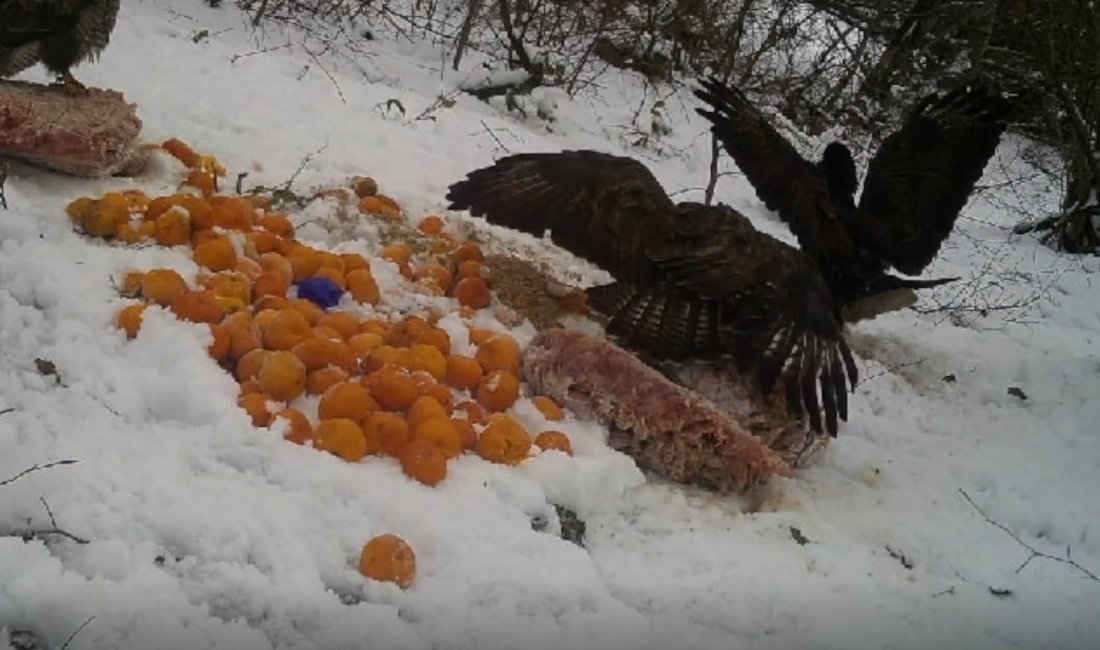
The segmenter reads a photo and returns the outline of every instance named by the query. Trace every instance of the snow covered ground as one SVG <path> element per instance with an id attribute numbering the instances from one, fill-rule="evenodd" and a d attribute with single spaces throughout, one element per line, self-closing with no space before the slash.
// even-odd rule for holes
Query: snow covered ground
<path id="1" fill-rule="evenodd" d="M 462 457 L 439 488 L 427 488 L 404 477 L 393 461 L 374 458 L 353 465 L 257 432 L 236 405 L 236 384 L 206 357 L 200 327 L 149 317 L 140 337 L 129 342 L 111 323 L 121 303 L 109 278 L 122 270 L 160 266 L 195 271 L 182 251 L 110 247 L 73 234 L 62 207 L 75 197 L 134 186 L 130 180 L 78 181 L 16 165 L 6 185 L 9 208 L 0 219 L 0 481 L 38 463 L 74 458 L 79 464 L 39 471 L 0 488 L 2 527 L 50 527 L 44 499 L 61 527 L 91 542 L 0 540 L 0 643 L 10 630 L 29 630 L 54 649 L 91 618 L 67 646 L 73 650 L 385 648 L 472 650 L 564 648 L 1079 649 L 1100 647 L 1100 582 L 1067 563 L 1039 558 L 1017 571 L 1033 549 L 1100 574 L 1100 290 L 1096 259 L 1070 259 L 1008 234 L 1015 216 L 1000 206 L 1025 200 L 1050 208 L 1057 197 L 1040 181 L 974 198 L 929 276 L 959 274 L 971 280 L 940 289 L 922 304 L 1004 305 L 1037 297 L 1023 307 L 955 317 L 904 311 L 854 328 L 862 375 L 849 422 L 822 462 L 793 480 L 775 480 L 763 510 L 746 514 L 746 504 L 644 479 L 628 458 L 607 449 L 594 425 L 569 423 L 577 455 L 544 454 L 514 469 Z M 196 0 L 125 2 L 115 37 L 99 63 L 76 70 L 83 82 L 118 89 L 139 105 L 148 141 L 178 136 L 236 171 L 253 170 L 248 181 L 272 186 L 290 177 L 306 156 L 320 149 L 298 177 L 300 188 L 369 173 L 414 216 L 442 210 L 446 185 L 504 152 L 589 147 L 642 157 L 678 199 L 701 196 L 710 143 L 685 91 L 667 102 L 665 158 L 624 144 L 643 89 L 638 78 L 608 73 L 598 97 L 542 96 L 557 118 L 552 134 L 539 119 L 520 120 L 453 90 L 466 73 L 440 72 L 440 50 L 374 40 L 369 58 L 321 63 L 271 37 L 264 53 L 234 9 L 212 10 Z M 362 579 L 353 563 L 362 544 L 374 534 L 399 533 L 416 549 L 420 572 L 408 591 Z M 548 499 L 574 509 L 588 524 L 588 550 L 530 528 L 531 515 L 552 515 Z M 761 229 L 791 239 L 736 175 L 722 178 L 716 197 L 749 214 Z M 982 182 L 997 183 L 1005 167 L 1019 169 L 1016 141 L 1008 139 Z M 37 371 L 35 358 L 53 360 L 63 385 Z M 414 122 L 444 92 L 457 103 Z M 383 109 L 389 99 L 399 99 L 408 116 Z M 334 240 L 314 226 L 306 236 Z"/>

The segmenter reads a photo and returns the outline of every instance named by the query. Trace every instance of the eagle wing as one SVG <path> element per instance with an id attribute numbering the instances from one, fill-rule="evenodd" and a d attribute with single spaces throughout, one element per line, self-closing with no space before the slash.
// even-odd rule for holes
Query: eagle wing
<path id="1" fill-rule="evenodd" d="M 17 47 L 44 38 L 57 30 L 70 27 L 76 20 L 84 9 L 94 4 L 96 0 L 0 0 L 0 47 Z"/>
<path id="2" fill-rule="evenodd" d="M 846 417 L 846 389 L 842 365 L 854 384 L 856 370 L 835 318 L 829 290 L 796 250 L 752 228 L 744 217 L 731 210 L 705 206 L 683 208 L 674 204 L 649 170 L 636 160 L 593 151 L 514 154 L 471 173 L 448 189 L 449 209 L 465 210 L 492 223 L 540 237 L 549 229 L 552 242 L 610 272 L 617 282 L 590 290 L 593 306 L 612 317 L 607 332 L 655 356 L 677 359 L 734 356 L 743 370 L 754 369 L 762 392 L 769 393 L 780 375 L 785 376 L 791 407 L 807 407 L 814 430 L 822 430 L 816 382 L 820 381 L 830 433 L 835 434 L 837 416 Z"/>
<path id="3" fill-rule="evenodd" d="M 931 95 L 917 105 L 901 128 L 886 138 L 870 162 L 857 212 L 850 227 L 862 244 L 902 273 L 916 276 L 931 262 L 948 236 L 1006 129 L 1012 105 L 1010 101 L 985 87 L 961 87 L 943 96 Z"/>
<path id="4" fill-rule="evenodd" d="M 784 137 L 777 132 L 763 114 L 740 90 L 710 77 L 699 81 L 701 88 L 694 89 L 694 94 L 709 106 L 695 111 L 711 122 L 713 133 L 754 188 L 758 197 L 768 209 L 777 213 L 797 238 L 803 251 L 817 267 L 823 267 L 826 259 L 833 265 L 843 264 L 843 260 L 857 258 L 857 251 L 836 211 L 836 203 L 831 199 L 826 179 L 813 164 L 805 160 Z"/>
<path id="5" fill-rule="evenodd" d="M 634 159 L 594 151 L 579 150 L 556 153 L 521 153 L 500 159 L 494 165 L 469 172 L 466 179 L 449 186 L 450 209 L 467 210 L 474 216 L 484 217 L 488 222 L 539 237 L 549 230 L 554 243 L 602 268 L 620 280 L 642 285 L 652 282 L 653 266 L 646 264 L 641 235 L 649 228 L 667 228 L 670 217 L 675 214 L 675 206 L 649 169 Z"/>

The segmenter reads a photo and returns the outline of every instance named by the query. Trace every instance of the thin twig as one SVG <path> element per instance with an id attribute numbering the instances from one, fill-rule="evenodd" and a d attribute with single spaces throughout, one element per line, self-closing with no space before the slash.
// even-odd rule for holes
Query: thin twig
<path id="1" fill-rule="evenodd" d="M 71 643 L 78 634 L 88 625 L 95 620 L 96 616 L 91 616 L 86 620 L 75 630 L 72 633 L 65 642 L 60 648 L 59 650 L 67 650 Z"/>
<path id="2" fill-rule="evenodd" d="M 510 153 L 510 149 L 497 137 L 492 129 L 488 126 L 484 120 L 479 120 L 486 133 L 488 133 L 500 148 L 506 153 Z"/>
<path id="3" fill-rule="evenodd" d="M 318 149 L 305 155 L 296 169 L 287 181 L 283 182 L 283 188 L 290 189 L 299 176 L 313 159 L 322 153 L 328 148 L 329 144 L 327 143 Z"/>
<path id="4" fill-rule="evenodd" d="M 0 482 L 0 487 L 13 483 L 23 477 L 35 472 L 59 466 L 73 464 L 79 462 L 76 460 L 61 460 L 43 464 L 36 464 L 20 472 L 12 477 Z"/>
<path id="5" fill-rule="evenodd" d="M 7 536 L 19 537 L 26 541 L 53 535 L 65 537 L 78 544 L 85 545 L 90 543 L 89 540 L 71 533 L 61 528 L 57 523 L 55 515 L 49 505 L 43 497 L 39 497 L 40 502 L 42 503 L 50 519 L 51 524 L 51 528 L 26 529 L 7 532 Z"/>
<path id="6" fill-rule="evenodd" d="M 39 499 L 46 511 L 50 519 L 53 529 L 50 531 L 46 531 L 46 534 L 55 534 L 62 535 L 80 544 L 89 544 L 88 540 L 69 533 L 61 529 L 58 525 L 54 514 L 45 498 L 40 496 Z"/>
<path id="7" fill-rule="evenodd" d="M 294 44 L 289 42 L 281 45 L 268 48 L 263 48 L 258 50 L 242 53 L 234 54 L 230 59 L 231 65 L 235 64 L 240 60 L 258 55 L 270 53 L 285 49 L 291 49 Z"/>
<path id="8" fill-rule="evenodd" d="M 958 490 L 963 497 L 985 521 L 1004 532 L 1030 553 L 1029 557 L 1016 569 L 1015 574 L 1019 574 L 1032 560 L 1037 558 L 1049 560 L 1065 564 L 1074 568 L 1090 580 L 1100 582 L 1100 577 L 1079 564 L 1071 556 L 1071 547 L 1067 546 L 1066 557 L 1052 556 L 1036 549 L 1020 538 L 1020 536 L 1004 525 L 988 516 L 975 502 L 964 489 L 960 488 Z"/>
<path id="9" fill-rule="evenodd" d="M 338 82 L 333 75 L 322 63 L 316 54 L 315 54 L 302 42 L 301 47 L 306 53 L 322 71 L 332 84 L 336 90 L 338 96 L 343 104 L 347 105 L 347 100 Z"/>

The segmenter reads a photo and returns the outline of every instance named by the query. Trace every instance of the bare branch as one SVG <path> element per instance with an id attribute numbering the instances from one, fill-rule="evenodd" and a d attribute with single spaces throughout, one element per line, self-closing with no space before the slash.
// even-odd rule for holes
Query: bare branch
<path id="1" fill-rule="evenodd" d="M 20 472 L 12 477 L 0 482 L 0 487 L 8 485 L 32 473 L 60 466 L 74 464 L 78 462 L 77 460 L 61 460 L 43 464 L 36 464 Z"/>
<path id="2" fill-rule="evenodd" d="M 1034 559 L 1044 559 L 1065 564 L 1075 569 L 1088 579 L 1100 583 L 1100 577 L 1078 563 L 1071 556 L 1071 548 L 1067 547 L 1065 558 L 1050 555 L 1038 550 L 1020 538 L 1020 536 L 1003 524 L 994 520 L 985 513 L 975 502 L 965 490 L 958 488 L 959 492 L 970 505 L 986 522 L 1002 531 L 1030 553 L 1023 563 L 1014 571 L 1017 575 Z"/>

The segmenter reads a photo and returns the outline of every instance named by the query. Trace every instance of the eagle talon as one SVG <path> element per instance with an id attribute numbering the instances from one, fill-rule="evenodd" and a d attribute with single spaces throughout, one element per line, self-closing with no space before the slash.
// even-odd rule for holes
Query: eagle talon
<path id="1" fill-rule="evenodd" d="M 70 72 L 65 72 L 60 74 L 55 82 L 50 86 L 59 90 L 63 93 L 70 96 L 79 96 L 88 94 L 89 91 L 87 87 L 76 79 Z"/>

